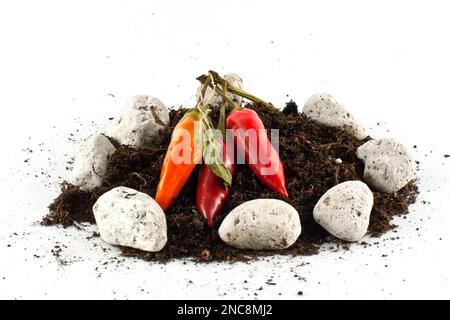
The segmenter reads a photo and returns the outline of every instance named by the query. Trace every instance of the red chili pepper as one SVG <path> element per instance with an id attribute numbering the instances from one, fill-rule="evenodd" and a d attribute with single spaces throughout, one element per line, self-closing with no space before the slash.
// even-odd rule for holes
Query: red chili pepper
<path id="1" fill-rule="evenodd" d="M 222 139 L 216 139 L 215 135 L 211 133 L 212 125 L 209 115 L 210 109 L 204 105 L 203 97 L 209 83 L 208 79 L 202 86 L 201 94 L 202 98 L 198 102 L 195 108 L 187 112 L 174 128 L 169 146 L 163 163 L 159 182 L 155 199 L 164 211 L 167 211 L 177 197 L 188 180 L 195 167 L 201 159 L 206 154 L 206 150 L 211 149 L 210 163 L 206 163 L 208 167 L 222 184 L 231 186 L 232 180 L 232 175 L 223 163 L 220 152 Z"/>
<path id="2" fill-rule="evenodd" d="M 283 197 L 288 197 L 288 193 L 286 189 L 285 182 L 284 169 L 278 153 L 269 140 L 263 124 L 256 112 L 250 109 L 237 109 L 233 110 L 227 119 L 226 125 L 227 129 L 233 129 L 238 152 L 245 155 L 245 160 L 253 172 L 255 173 L 259 180 L 269 188 L 280 193 Z M 241 129 L 240 133 L 249 133 L 254 132 L 256 145 L 249 145 L 250 140 L 243 134 L 238 134 L 238 129 Z M 270 171 L 269 174 L 264 171 Z"/>
<path id="3" fill-rule="evenodd" d="M 217 176 L 206 164 L 202 164 L 202 166 L 199 175 L 197 190 L 197 211 L 204 216 L 209 227 L 212 227 L 216 218 L 220 213 L 230 193 L 230 188 L 225 186 L 223 179 Z M 222 153 L 223 163 L 233 176 L 236 166 L 234 159 L 234 153 L 232 148 L 222 141 Z"/>
<path id="4" fill-rule="evenodd" d="M 207 76 L 202 76 L 197 79 L 204 83 L 209 77 L 221 85 L 223 90 L 213 85 L 212 88 L 223 98 L 219 122 L 219 129 L 225 134 L 225 103 L 227 103 L 234 109 L 231 113 L 226 122 L 226 127 L 234 132 L 240 129 L 245 133 L 252 130 L 256 133 L 254 142 L 256 146 L 250 146 L 244 136 L 235 135 L 236 143 L 239 151 L 244 154 L 247 162 L 251 169 L 263 183 L 271 189 L 277 191 L 284 197 L 288 196 L 285 185 L 284 169 L 278 154 L 269 140 L 263 124 L 255 111 L 248 109 L 241 109 L 232 101 L 227 96 L 227 91 L 229 86 L 230 92 L 257 102 L 268 104 L 252 95 L 247 93 L 241 89 L 230 86 L 227 81 L 219 76 L 216 72 L 210 71 Z M 215 219 L 220 213 L 229 195 L 230 191 L 229 186 L 224 186 L 224 178 L 219 178 L 217 174 L 207 166 L 203 165 L 199 174 L 199 178 L 197 190 L 197 209 L 206 219 L 209 226 L 212 227 Z M 222 149 L 222 161 L 224 166 L 233 175 L 236 168 L 236 163 L 234 157 L 234 148 L 228 145 L 221 139 Z M 258 154 L 263 156 L 259 158 Z"/>

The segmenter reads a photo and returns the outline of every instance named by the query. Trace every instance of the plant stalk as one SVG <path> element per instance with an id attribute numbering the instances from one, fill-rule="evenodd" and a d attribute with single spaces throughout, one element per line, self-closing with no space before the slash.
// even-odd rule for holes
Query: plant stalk
<path id="1" fill-rule="evenodd" d="M 222 103 L 220 109 L 220 113 L 218 125 L 218 129 L 220 130 L 224 138 L 225 138 L 226 131 L 225 133 L 226 126 L 225 122 L 226 114 L 226 108 L 225 106 L 227 102 L 225 98 L 223 96 L 222 98 Z M 225 97 L 227 94 L 227 85 L 225 85 L 224 89 Z"/>
<path id="2" fill-rule="evenodd" d="M 272 104 L 268 103 L 261 99 L 239 88 L 233 86 L 226 80 L 220 76 L 217 72 L 211 70 L 207 73 L 211 75 L 213 75 L 212 76 L 216 83 L 218 83 L 222 85 L 227 84 L 227 88 L 230 93 L 235 94 L 242 97 L 254 102 L 263 104 L 267 106 L 272 106 Z"/>

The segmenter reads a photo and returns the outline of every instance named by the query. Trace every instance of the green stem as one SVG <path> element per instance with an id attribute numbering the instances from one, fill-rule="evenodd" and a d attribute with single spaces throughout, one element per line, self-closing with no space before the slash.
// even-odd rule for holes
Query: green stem
<path id="1" fill-rule="evenodd" d="M 237 95 L 247 99 L 254 102 L 263 104 L 267 106 L 272 106 L 272 105 L 257 97 L 239 88 L 233 86 L 226 80 L 220 76 L 217 72 L 209 70 L 209 74 L 214 78 L 215 81 L 223 86 L 227 83 L 227 88 L 229 92 Z"/>
<path id="2" fill-rule="evenodd" d="M 211 82 L 213 79 L 210 77 L 207 78 L 203 80 L 202 85 L 200 91 L 200 96 L 198 97 L 197 106 L 204 106 L 204 99 L 208 86 L 210 86 Z"/>
<path id="3" fill-rule="evenodd" d="M 212 87 L 215 92 L 221 96 L 223 100 L 224 100 L 231 106 L 233 110 L 238 109 L 242 109 L 242 107 L 238 105 L 231 99 L 221 90 L 216 86 L 217 87 Z"/>
<path id="4" fill-rule="evenodd" d="M 225 137 L 226 130 L 225 127 L 225 119 L 226 115 L 225 104 L 222 104 L 220 111 L 220 116 L 218 125 L 218 129 L 219 129 L 224 137 Z"/>
<path id="5" fill-rule="evenodd" d="M 226 102 L 226 100 L 223 96 L 222 99 L 222 103 L 220 109 L 220 115 L 218 124 L 218 128 L 221 132 L 224 138 L 226 133 L 225 130 L 226 124 L 225 126 L 226 110 L 226 106 L 225 108 Z M 224 90 L 225 96 L 227 93 L 227 85 L 226 87 L 225 85 Z"/>
<path id="6" fill-rule="evenodd" d="M 215 79 L 213 74 L 208 74 L 208 76 L 206 75 L 202 75 L 196 79 L 202 83 L 202 85 L 205 85 L 209 78 L 210 79 L 211 79 L 209 83 L 209 87 L 211 87 L 217 94 L 221 96 L 223 100 L 224 100 L 234 109 L 243 109 L 239 106 L 225 94 L 222 90 L 217 87 L 216 83 L 216 79 Z M 227 81 L 225 80 L 217 82 L 223 87 L 226 86 L 228 90 L 229 86 L 229 85 Z"/>

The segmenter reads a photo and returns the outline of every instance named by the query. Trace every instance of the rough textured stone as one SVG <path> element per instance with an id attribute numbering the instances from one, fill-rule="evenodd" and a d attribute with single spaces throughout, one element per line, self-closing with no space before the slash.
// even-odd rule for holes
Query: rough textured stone
<path id="1" fill-rule="evenodd" d="M 319 224 L 331 234 L 340 239 L 348 241 L 358 241 L 362 239 L 366 233 L 369 225 L 370 214 L 373 206 L 373 194 L 367 185 L 359 181 L 348 181 L 335 186 L 327 191 L 319 200 L 314 209 L 313 214 L 315 221 Z"/>
<path id="2" fill-rule="evenodd" d="M 243 249 L 284 249 L 292 245 L 297 239 L 301 232 L 301 226 L 298 212 L 290 205 L 285 202 L 274 199 L 258 199 L 246 202 L 237 207 L 229 213 L 222 223 L 219 229 L 219 234 L 222 240 L 231 246 Z"/>
<path id="3" fill-rule="evenodd" d="M 306 102 L 303 109 L 305 115 L 318 123 L 333 127 L 337 127 L 345 130 L 353 134 L 356 138 L 361 140 L 367 137 L 367 135 L 364 128 L 343 105 L 338 102 L 329 94 L 324 93 L 322 94 L 316 94 L 310 97 Z"/>
<path id="4" fill-rule="evenodd" d="M 148 195 L 126 187 L 118 187 L 102 195 L 95 204 L 93 208 L 94 215 L 98 226 L 101 238 L 106 242 L 115 245 L 131 247 L 150 252 L 157 252 L 163 249 L 167 241 L 167 227 L 165 214 L 155 200 Z"/>
<path id="5" fill-rule="evenodd" d="M 69 180 L 73 185 L 79 186 L 81 190 L 88 191 L 101 186 L 103 182 L 103 177 L 106 173 L 107 167 L 110 156 L 115 152 L 115 148 L 106 137 L 99 133 L 95 133 L 89 137 L 80 144 L 79 149 L 75 157 L 74 165 Z"/>
<path id="6" fill-rule="evenodd" d="M 369 141 L 357 149 L 356 156 L 365 163 L 364 178 L 367 183 L 378 191 L 391 193 L 399 190 L 404 187 L 407 183 L 415 178 L 417 173 L 415 161 L 407 149 L 400 143 L 392 139 L 380 139 Z"/>
<path id="7" fill-rule="evenodd" d="M 115 139 L 122 144 L 135 147 L 150 146 L 159 136 L 159 130 L 166 130 L 170 122 L 169 111 L 159 99 L 150 96 L 142 95 L 137 95 L 128 100 L 126 104 L 120 112 L 118 117 L 114 121 L 111 126 L 107 129 L 106 134 Z"/>

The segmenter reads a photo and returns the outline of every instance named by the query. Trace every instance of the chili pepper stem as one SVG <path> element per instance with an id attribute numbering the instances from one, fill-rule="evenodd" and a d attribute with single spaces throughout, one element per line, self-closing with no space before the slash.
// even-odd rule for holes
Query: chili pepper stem
<path id="1" fill-rule="evenodd" d="M 226 106 L 226 100 L 222 97 L 223 102 L 220 108 L 220 113 L 218 125 L 218 128 L 221 132 L 224 137 L 225 137 L 226 123 L 225 125 L 226 119 L 226 109 L 225 104 Z"/>
<path id="2" fill-rule="evenodd" d="M 223 101 L 228 103 L 232 108 L 233 110 L 236 109 L 242 109 L 242 107 L 241 107 L 228 97 L 226 93 L 228 90 L 229 84 L 226 80 L 220 81 L 220 85 L 222 86 L 223 90 L 219 89 L 216 83 L 214 74 L 208 72 L 208 76 L 203 75 L 197 78 L 202 84 L 203 86 L 207 86 L 209 85 L 216 93 L 222 97 Z M 209 83 L 208 79 L 210 79 Z M 221 104 L 224 105 L 224 103 Z"/>
<path id="3" fill-rule="evenodd" d="M 238 105 L 225 94 L 227 93 L 225 93 L 216 86 L 216 87 L 213 88 L 215 92 L 221 96 L 224 100 L 225 101 L 231 106 L 233 110 L 238 109 L 242 109 L 242 107 Z M 223 103 L 222 105 L 224 105 Z"/>
<path id="4" fill-rule="evenodd" d="M 213 82 L 213 78 L 209 77 L 208 78 L 203 81 L 205 82 L 203 82 L 200 90 L 200 94 L 198 98 L 197 105 L 197 106 L 206 104 L 204 103 L 206 91 L 211 82 L 212 80 Z"/>
<path id="5" fill-rule="evenodd" d="M 233 86 L 226 80 L 220 76 L 217 72 L 210 70 L 208 73 L 215 81 L 223 86 L 226 84 L 229 92 L 237 95 L 247 99 L 254 102 L 263 104 L 267 106 L 272 106 L 272 105 L 257 97 L 239 88 Z"/>

